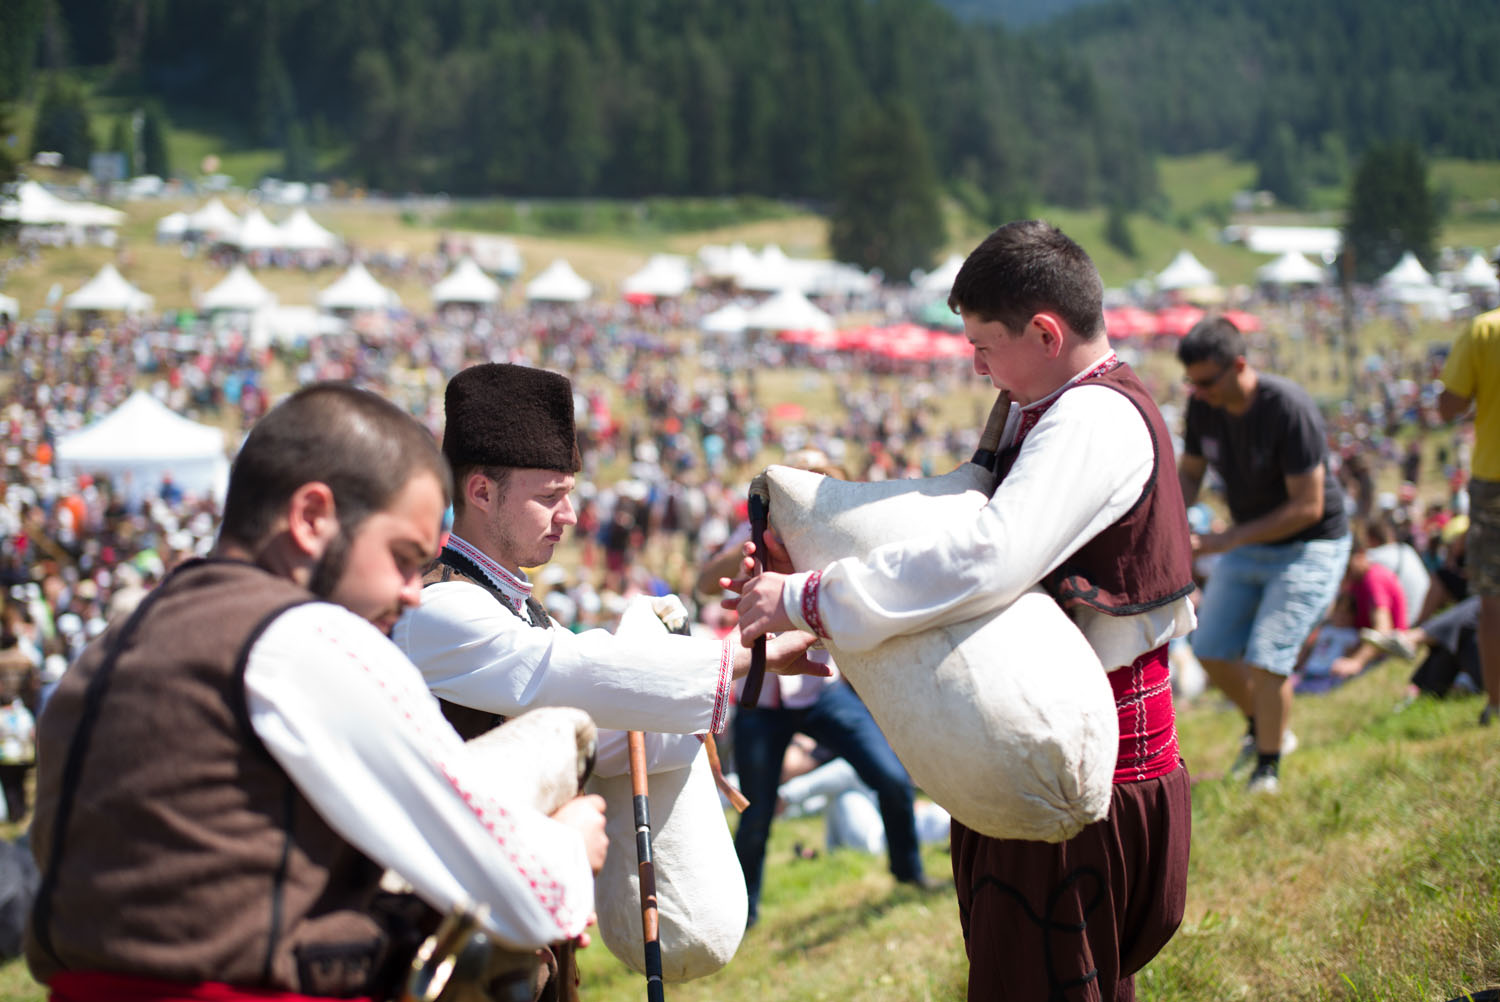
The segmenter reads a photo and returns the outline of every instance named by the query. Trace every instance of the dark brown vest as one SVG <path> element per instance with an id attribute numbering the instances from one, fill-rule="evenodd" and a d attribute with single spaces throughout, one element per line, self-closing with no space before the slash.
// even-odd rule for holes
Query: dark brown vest
<path id="1" fill-rule="evenodd" d="M 178 569 L 147 596 L 135 615 L 91 644 L 61 680 L 40 721 L 37 802 L 32 844 L 43 877 L 25 947 L 32 974 L 43 983 L 59 970 L 111 972 L 184 982 L 217 981 L 253 988 L 336 996 L 366 993 L 387 948 L 380 926 L 366 914 L 381 872 L 325 823 L 259 741 L 248 718 L 243 675 L 250 647 L 277 614 L 314 598 L 308 592 L 247 563 L 197 560 Z"/>
<path id="2" fill-rule="evenodd" d="M 1193 586 L 1188 525 L 1169 434 L 1157 406 L 1131 368 L 1123 362 L 1102 375 L 1069 387 L 1064 393 L 1083 385 L 1103 385 L 1123 394 L 1141 414 L 1151 434 L 1154 467 L 1139 498 L 1127 513 L 1066 558 L 1042 583 L 1066 611 L 1083 605 L 1110 615 L 1123 616 L 1139 614 L 1171 603 L 1191 593 Z M 1018 449 L 1003 452 L 998 463 L 1003 475 L 1013 463 Z"/>
<path id="3" fill-rule="evenodd" d="M 537 951 L 536 965 L 529 983 L 532 998 L 539 1002 L 578 1002 L 580 974 L 573 943 L 561 943 Z M 536 628 L 550 628 L 550 618 L 536 599 L 527 598 L 528 616 L 522 617 L 506 596 L 491 585 L 478 568 L 472 567 L 463 556 L 445 548 L 423 574 L 423 586 L 457 580 L 476 585 L 489 593 L 507 610 Z M 506 719 L 503 715 L 463 705 L 439 698 L 440 708 L 445 717 L 464 740 L 468 741 L 504 723 Z"/>

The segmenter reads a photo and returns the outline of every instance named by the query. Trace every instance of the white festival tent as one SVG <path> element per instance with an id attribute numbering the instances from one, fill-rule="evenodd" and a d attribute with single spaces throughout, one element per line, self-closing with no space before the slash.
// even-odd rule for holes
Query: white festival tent
<path id="1" fill-rule="evenodd" d="M 219 198 L 213 198 L 201 208 L 189 215 L 185 233 L 202 235 L 212 239 L 227 237 L 237 234 L 240 227 L 240 220 Z"/>
<path id="2" fill-rule="evenodd" d="M 744 243 L 736 243 L 728 246 L 718 245 L 705 245 L 698 250 L 698 258 L 705 274 L 714 281 L 729 282 L 737 282 L 740 275 L 749 273 L 759 265 L 759 259 Z"/>
<path id="3" fill-rule="evenodd" d="M 244 264 L 235 265 L 223 279 L 200 297 L 199 304 L 200 308 L 207 311 L 222 310 L 239 310 L 248 312 L 275 305 L 278 299 L 256 279 Z"/>
<path id="4" fill-rule="evenodd" d="M 776 292 L 783 289 L 794 288 L 804 292 L 808 291 L 806 278 L 785 254 L 777 244 L 768 244 L 752 264 L 735 275 L 736 285 L 743 290 L 755 292 Z"/>
<path id="5" fill-rule="evenodd" d="M 6 295 L 0 294 L 0 314 L 12 320 L 19 318 L 19 304 L 17 300 Z"/>
<path id="6" fill-rule="evenodd" d="M 808 274 L 806 290 L 810 295 L 834 298 L 873 294 L 879 283 L 875 277 L 850 264 L 825 260 L 792 261 L 794 266 L 805 270 Z"/>
<path id="7" fill-rule="evenodd" d="M 581 302 L 588 299 L 592 293 L 592 286 L 575 272 L 565 259 L 557 259 L 526 285 L 526 300 L 531 301 L 568 303 Z"/>
<path id="8" fill-rule="evenodd" d="M 518 247 L 514 241 L 507 238 L 484 235 L 473 235 L 467 238 L 469 254 L 483 270 L 490 274 L 500 276 L 508 280 L 520 274 L 524 269 L 524 263 Z"/>
<path id="9" fill-rule="evenodd" d="M 1226 241 L 1242 243 L 1246 248 L 1257 253 L 1278 255 L 1291 252 L 1331 261 L 1342 249 L 1342 231 L 1335 227 L 1260 225 L 1232 225 L 1224 229 L 1223 236 Z"/>
<path id="10" fill-rule="evenodd" d="M 1155 283 L 1158 289 L 1165 290 L 1190 289 L 1214 286 L 1217 281 L 1215 274 L 1205 266 L 1189 251 L 1185 249 L 1180 251 L 1164 270 L 1156 276 Z"/>
<path id="11" fill-rule="evenodd" d="M 946 298 L 951 291 L 953 283 L 964 262 L 964 257 L 959 254 L 952 254 L 931 272 L 922 276 L 915 281 L 916 289 L 927 296 Z"/>
<path id="12" fill-rule="evenodd" d="M 245 252 L 278 249 L 283 246 L 281 229 L 271 222 L 259 208 L 251 208 L 243 218 L 233 238 L 227 240 Z"/>
<path id="13" fill-rule="evenodd" d="M 801 292 L 790 288 L 782 290 L 750 310 L 746 318 L 746 328 L 773 331 L 802 330 L 832 331 L 835 325 L 832 317 L 812 304 Z"/>
<path id="14" fill-rule="evenodd" d="M 316 295 L 317 305 L 328 310 L 378 310 L 400 306 L 399 297 L 391 290 L 380 284 L 361 263 L 355 262 L 333 283 Z"/>
<path id="15" fill-rule="evenodd" d="M 37 182 L 27 180 L 18 185 L 13 202 L 0 206 L 0 218 L 10 219 L 27 226 L 42 226 L 55 225 L 81 227 L 114 227 L 120 225 L 126 217 L 125 212 L 93 203 L 68 201 L 55 195 Z"/>
<path id="16" fill-rule="evenodd" d="M 175 413 L 144 391 L 137 391 L 109 415 L 59 439 L 54 453 L 61 473 L 104 473 L 131 492 L 153 493 L 164 475 L 170 474 L 174 483 L 188 493 L 222 498 L 227 482 L 229 466 L 223 432 L 215 427 L 199 424 Z"/>
<path id="17" fill-rule="evenodd" d="M 748 312 L 746 308 L 737 303 L 732 302 L 706 315 L 700 320 L 699 327 L 703 332 L 724 335 L 742 335 L 747 326 Z"/>
<path id="18" fill-rule="evenodd" d="M 1407 251 L 1393 268 L 1380 278 L 1378 283 L 1383 295 L 1390 300 L 1412 308 L 1422 317 L 1439 321 L 1450 320 L 1454 309 L 1467 305 L 1468 293 L 1452 293 L 1438 285 L 1433 277 L 1420 262 L 1413 252 Z"/>
<path id="19" fill-rule="evenodd" d="M 289 250 L 302 251 L 333 250 L 340 244 L 339 238 L 320 224 L 303 208 L 297 208 L 279 227 L 280 246 Z"/>
<path id="20" fill-rule="evenodd" d="M 1257 269 L 1256 274 L 1258 281 L 1263 284 L 1284 286 L 1293 285 L 1322 285 L 1326 280 L 1324 269 L 1310 261 L 1299 252 L 1288 251 L 1269 263 Z"/>
<path id="21" fill-rule="evenodd" d="M 275 305 L 255 311 L 252 317 L 249 333 L 250 344 L 259 350 L 273 343 L 294 344 L 307 341 L 315 337 L 343 332 L 347 326 L 343 320 L 330 314 L 320 312 L 311 306 L 286 306 Z"/>
<path id="22" fill-rule="evenodd" d="M 160 242 L 174 241 L 181 240 L 187 231 L 189 223 L 189 214 L 179 211 L 168 214 L 157 221 L 155 229 L 156 238 Z"/>
<path id="23" fill-rule="evenodd" d="M 679 255 L 656 254 L 649 259 L 646 265 L 623 280 L 621 286 L 623 294 L 649 296 L 660 298 L 675 298 L 685 293 L 693 285 L 689 260 Z"/>
<path id="24" fill-rule="evenodd" d="M 452 272 L 434 285 L 431 290 L 432 298 L 437 305 L 453 303 L 484 305 L 494 305 L 499 299 L 503 290 L 499 283 L 486 274 L 472 258 L 466 257 L 459 261 Z"/>
<path id="25" fill-rule="evenodd" d="M 1379 285 L 1388 288 L 1419 288 L 1434 285 L 1433 277 L 1421 263 L 1414 253 L 1408 250 L 1403 255 L 1396 265 L 1379 279 Z"/>
<path id="26" fill-rule="evenodd" d="M 128 313 L 141 313 L 150 309 L 154 302 L 153 297 L 136 288 L 121 276 L 112 264 L 105 264 L 96 275 L 83 286 L 65 299 L 64 304 L 67 309 L 86 311 L 118 311 Z"/>
<path id="27" fill-rule="evenodd" d="M 1500 277 L 1497 277 L 1497 269 L 1483 254 L 1475 252 L 1460 271 L 1456 273 L 1454 284 L 1457 288 L 1470 289 L 1478 289 L 1490 291 L 1500 291 Z"/>

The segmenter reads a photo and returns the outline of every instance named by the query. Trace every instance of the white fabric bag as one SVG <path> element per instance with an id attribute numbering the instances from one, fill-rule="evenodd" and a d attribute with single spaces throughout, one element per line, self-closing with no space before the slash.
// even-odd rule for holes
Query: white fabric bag
<path id="1" fill-rule="evenodd" d="M 1058 605 L 1038 587 L 1001 611 L 962 622 L 891 639 L 866 652 L 843 651 L 829 643 L 837 665 L 861 696 L 916 785 L 963 824 L 991 837 L 1062 842 L 1108 812 L 1118 744 L 1118 719 L 1108 678 L 1092 648 Z M 769 467 L 770 521 L 798 570 L 821 569 L 835 560 L 976 516 L 987 502 L 994 475 L 972 463 L 942 477 L 869 483 L 846 482 L 783 466 Z"/>
<path id="2" fill-rule="evenodd" d="M 648 800 L 663 976 L 665 982 L 687 981 L 717 972 L 732 959 L 744 934 L 748 911 L 748 895 L 706 752 L 696 735 L 647 735 L 648 755 L 670 767 L 655 771 L 648 760 Z M 599 932 L 609 950 L 632 970 L 645 974 L 632 785 L 628 769 L 622 775 L 603 775 L 597 770 L 586 789 L 605 798 L 609 848 L 605 863 L 594 884 Z M 627 608 L 617 633 L 667 632 L 649 599 L 636 599 Z M 618 759 L 605 749 L 619 732 L 601 732 L 601 763 Z M 687 765 L 682 767 L 684 741 L 697 746 Z"/>

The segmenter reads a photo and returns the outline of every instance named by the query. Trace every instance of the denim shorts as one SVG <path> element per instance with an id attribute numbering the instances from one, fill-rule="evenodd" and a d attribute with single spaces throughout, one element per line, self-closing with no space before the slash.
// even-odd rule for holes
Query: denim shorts
<path id="1" fill-rule="evenodd" d="M 1347 535 L 1339 539 L 1324 539 L 1290 543 L 1245 545 L 1222 554 L 1213 566 L 1197 611 L 1198 627 L 1191 636 L 1192 651 L 1201 659 L 1244 662 L 1281 676 L 1294 671 L 1303 643 L 1329 612 L 1339 591 L 1348 563 L 1351 541 Z"/>

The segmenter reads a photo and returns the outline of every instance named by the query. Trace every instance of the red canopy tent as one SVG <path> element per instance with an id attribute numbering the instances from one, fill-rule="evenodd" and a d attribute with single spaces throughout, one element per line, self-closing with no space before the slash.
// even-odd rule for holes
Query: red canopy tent
<path id="1" fill-rule="evenodd" d="M 1156 329 L 1159 334 L 1181 338 L 1207 314 L 1200 308 L 1189 305 L 1177 305 L 1158 310 L 1156 314 Z"/>
<path id="2" fill-rule="evenodd" d="M 1157 331 L 1156 317 L 1147 310 L 1134 306 L 1117 307 L 1103 310 L 1108 335 L 1112 338 L 1119 338 L 1123 339 L 1140 336 L 1149 336 Z"/>
<path id="3" fill-rule="evenodd" d="M 1262 325 L 1259 317 L 1246 311 L 1238 310 L 1225 310 L 1221 315 L 1239 330 L 1246 333 L 1259 331 Z"/>

